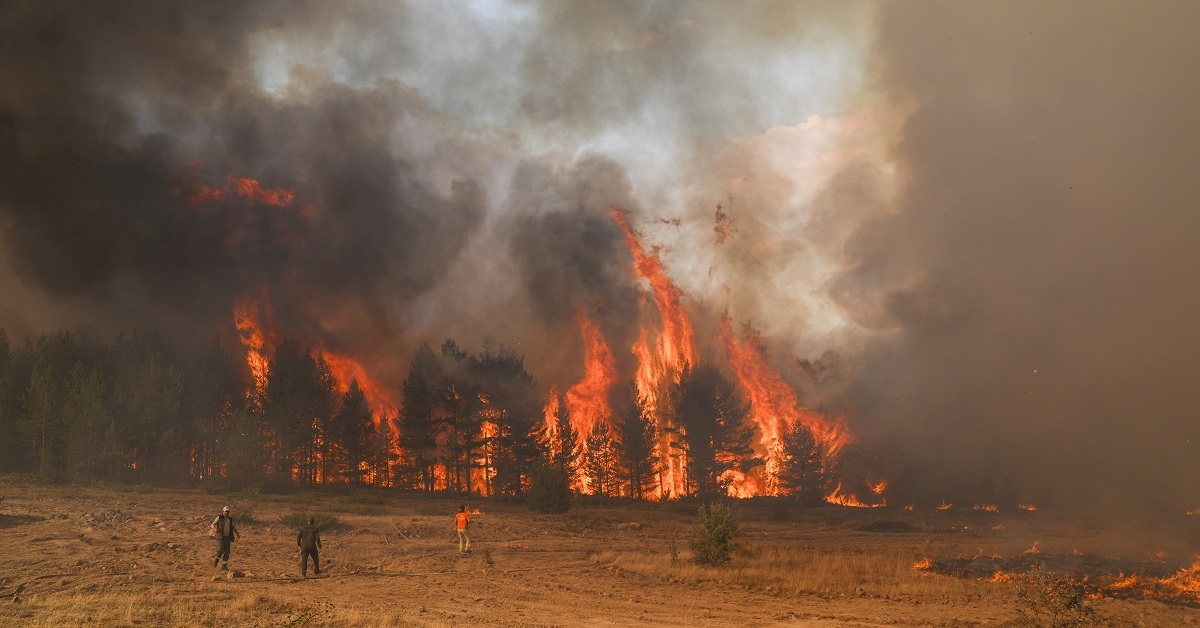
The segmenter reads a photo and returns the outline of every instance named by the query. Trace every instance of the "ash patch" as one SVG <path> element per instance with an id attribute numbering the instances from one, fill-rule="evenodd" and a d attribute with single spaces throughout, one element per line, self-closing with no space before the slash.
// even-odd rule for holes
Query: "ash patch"
<path id="1" fill-rule="evenodd" d="M 1200 608 L 1200 562 L 1190 565 L 1160 559 L 1139 561 L 1081 554 L 1073 555 L 1031 553 L 1013 557 L 985 556 L 924 561 L 913 568 L 917 570 L 948 576 L 1004 582 L 1025 581 L 1036 571 L 1042 571 L 1072 582 L 1083 589 L 1089 596 L 1098 598 L 1143 599 Z"/>
<path id="2" fill-rule="evenodd" d="M 30 524 L 46 520 L 44 517 L 29 515 L 12 515 L 0 514 L 0 528 L 7 528 Z"/>
<path id="3" fill-rule="evenodd" d="M 1183 566 L 1179 565 L 1171 566 L 1162 561 L 1142 561 L 1136 562 L 1107 557 L 1087 555 L 1060 555 L 1040 553 L 1031 553 L 1013 557 L 989 556 L 963 557 L 933 561 L 927 570 L 938 574 L 964 578 L 993 579 L 999 574 L 1019 574 L 1028 572 L 1037 567 L 1058 574 L 1091 574 L 1142 573 L 1158 577 L 1167 577 Z"/>

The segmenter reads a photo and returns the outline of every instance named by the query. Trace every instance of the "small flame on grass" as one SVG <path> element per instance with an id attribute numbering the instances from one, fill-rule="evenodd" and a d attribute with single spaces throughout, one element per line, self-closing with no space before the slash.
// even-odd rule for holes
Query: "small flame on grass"
<path id="1" fill-rule="evenodd" d="M 992 574 L 992 576 L 987 580 L 992 583 L 1004 583 L 1016 581 L 1020 576 L 1014 573 L 1001 570 Z"/>

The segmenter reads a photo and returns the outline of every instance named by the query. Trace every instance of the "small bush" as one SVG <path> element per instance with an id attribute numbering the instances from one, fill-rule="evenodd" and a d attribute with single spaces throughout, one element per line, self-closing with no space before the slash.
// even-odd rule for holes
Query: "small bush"
<path id="1" fill-rule="evenodd" d="M 1087 597 L 1083 585 L 1066 576 L 1057 576 L 1036 564 L 1033 569 L 1018 580 L 1015 605 L 1022 625 L 1040 628 L 1073 628 L 1100 624 L 1104 619 L 1098 616 Z"/>
<path id="2" fill-rule="evenodd" d="M 235 522 L 240 525 L 246 525 L 255 526 L 262 525 L 264 522 L 256 517 L 254 513 L 251 509 L 246 509 L 235 515 Z"/>
<path id="3" fill-rule="evenodd" d="M 289 607 L 289 615 L 282 625 L 287 628 L 298 628 L 310 625 L 310 622 L 316 621 L 323 624 L 325 620 L 333 618 L 335 609 L 334 605 L 330 602 L 317 599 L 298 607 Z"/>
<path id="4" fill-rule="evenodd" d="M 717 503 L 700 506 L 697 523 L 700 528 L 695 531 L 690 541 L 690 547 L 693 553 L 692 562 L 704 565 L 721 565 L 730 562 L 734 539 L 738 534 L 737 516 L 728 505 Z"/>

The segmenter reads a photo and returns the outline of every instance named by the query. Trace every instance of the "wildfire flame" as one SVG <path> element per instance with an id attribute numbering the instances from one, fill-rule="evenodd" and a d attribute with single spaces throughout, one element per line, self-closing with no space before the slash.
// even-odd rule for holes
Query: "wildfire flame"
<path id="1" fill-rule="evenodd" d="M 262 395 L 266 390 L 269 364 L 278 340 L 273 333 L 273 314 L 263 289 L 258 298 L 244 297 L 235 302 L 233 314 L 234 320 L 241 342 L 247 351 L 247 361 L 256 393 Z"/>
<path id="2" fill-rule="evenodd" d="M 556 389 L 551 387 L 550 396 L 543 410 L 545 424 L 544 433 L 553 443 L 558 435 L 557 414 L 562 402 L 566 407 L 570 415 L 571 426 L 577 435 L 576 452 L 582 454 L 587 451 L 588 444 L 587 437 L 600 424 L 611 430 L 609 422 L 612 412 L 609 397 L 618 380 L 616 360 L 599 327 L 589 319 L 585 306 L 579 310 L 576 317 L 580 328 L 585 350 L 583 378 L 566 392 L 561 402 Z M 573 487 L 586 492 L 591 492 L 583 478 L 577 478 L 573 480 Z"/>
<path id="3" fill-rule="evenodd" d="M 663 330 L 658 345 L 659 352 L 667 364 L 679 366 L 684 364 L 697 365 L 697 358 L 693 340 L 694 335 L 693 326 L 682 305 L 683 293 L 669 278 L 657 251 L 651 254 L 646 251 L 628 222 L 623 211 L 614 207 L 610 211 L 614 219 L 623 230 L 630 250 L 634 258 L 634 268 L 639 276 L 649 282 L 662 319 Z"/>
<path id="4" fill-rule="evenodd" d="M 684 462 L 674 451 L 673 436 L 677 428 L 660 412 L 661 392 L 667 384 L 677 381 L 684 366 L 697 364 L 697 353 L 693 342 L 694 328 L 682 305 L 683 293 L 669 278 L 656 249 L 652 254 L 645 249 L 620 208 L 612 207 L 609 212 L 625 234 L 629 249 L 634 259 L 633 272 L 647 282 L 660 315 L 661 327 L 651 342 L 650 331 L 644 327 L 631 350 L 639 362 L 635 379 L 639 395 L 645 405 L 654 426 L 656 437 L 655 448 L 661 470 L 660 481 L 654 492 L 658 496 L 677 496 L 686 493 Z"/>
<path id="5" fill-rule="evenodd" d="M 594 324 L 588 317 L 584 308 L 576 314 L 584 342 L 585 354 L 585 370 L 583 378 L 566 392 L 565 401 L 571 417 L 572 425 L 577 434 L 586 435 L 592 432 L 596 425 L 607 422 L 612 413 L 609 401 L 609 396 L 618 379 L 615 357 L 605 340 L 598 325 Z"/>
<path id="6" fill-rule="evenodd" d="M 226 187 L 218 187 L 202 185 L 197 185 L 187 190 L 186 195 L 188 201 L 194 204 L 217 201 L 224 201 L 234 197 L 253 202 L 280 207 L 287 207 L 293 203 L 295 196 L 294 191 L 286 188 L 271 188 L 265 187 L 258 181 L 252 178 L 228 175 Z"/>
<path id="7" fill-rule="evenodd" d="M 886 500 L 876 503 L 869 504 L 861 501 L 853 494 L 842 494 L 842 483 L 840 481 L 833 491 L 824 498 L 826 502 L 838 505 L 863 508 L 874 508 L 886 506 Z"/>
<path id="8" fill-rule="evenodd" d="M 1019 508 L 1026 511 L 1033 512 L 1037 510 L 1037 506 L 1030 504 L 1019 504 L 1018 507 Z"/>
<path id="9" fill-rule="evenodd" d="M 748 327 L 745 343 L 739 342 L 733 330 L 731 317 L 726 313 L 720 321 L 720 333 L 739 384 L 749 399 L 751 419 L 758 428 L 758 440 L 754 449 L 765 461 L 763 494 L 774 495 L 779 494 L 778 477 L 784 454 L 781 437 L 785 430 L 794 429 L 797 424 L 808 430 L 821 448 L 827 461 L 834 459 L 843 447 L 853 439 L 841 419 L 829 419 L 802 406 L 795 392 L 783 379 L 780 373 L 768 365 L 764 342 L 758 333 Z M 836 503 L 832 495 L 826 500 Z"/>
<path id="10" fill-rule="evenodd" d="M 395 399 L 393 392 L 377 383 L 367 372 L 361 363 L 348 356 L 332 352 L 321 348 L 319 352 L 329 367 L 339 393 L 344 394 L 349 390 L 352 381 L 357 381 L 369 405 L 375 413 L 377 422 L 384 412 L 392 416 L 397 416 L 399 405 Z"/>

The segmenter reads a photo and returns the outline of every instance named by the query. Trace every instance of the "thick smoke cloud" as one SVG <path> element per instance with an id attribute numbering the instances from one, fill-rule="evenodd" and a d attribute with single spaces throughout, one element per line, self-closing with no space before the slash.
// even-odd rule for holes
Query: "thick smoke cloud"
<path id="1" fill-rule="evenodd" d="M 396 133 L 416 124 L 434 130 L 444 123 L 416 92 L 390 80 L 355 89 L 341 85 L 319 71 L 297 72 L 284 95 L 265 94 L 250 74 L 255 33 L 275 28 L 307 28 L 329 17 L 303 5 L 185 5 L 8 3 L 5 10 L 0 70 L 6 89 L 0 100 L 0 205 L 5 217 L 5 248 L 11 268 L 25 285 L 58 299 L 76 299 L 89 310 L 68 320 L 105 329 L 171 325 L 209 337 L 230 323 L 231 304 L 266 287 L 281 331 L 316 339 L 337 350 L 395 345 L 405 330 L 397 328 L 391 309 L 436 284 L 482 219 L 487 195 L 466 169 L 442 183 L 421 170 L 419 149 L 395 141 Z M 287 208 L 238 197 L 229 190 L 229 177 L 251 177 L 269 189 L 295 189 L 295 203 Z M 198 190 L 226 188 L 225 198 L 197 200 Z M 454 147 L 444 149 L 444 160 L 455 156 Z"/>
<path id="2" fill-rule="evenodd" d="M 894 213 L 866 224 L 847 246 L 851 266 L 833 290 L 858 322 L 881 330 L 858 360 L 858 422 L 877 450 L 891 450 L 889 474 L 916 499 L 996 499 L 1006 496 L 1179 511 L 1200 499 L 1194 480 L 1200 470 L 1195 448 L 1200 440 L 1196 315 L 1200 298 L 1192 273 L 1200 266 L 1199 182 L 1191 167 L 1200 162 L 1200 77 L 1191 66 L 1200 49 L 1192 28 L 1200 19 L 1195 3 L 1000 3 L 883 5 L 876 54 L 883 92 L 912 107 L 893 154 L 907 181 Z"/>
<path id="3" fill-rule="evenodd" d="M 723 312 L 761 332 L 773 363 L 811 405 L 841 413 L 902 501 L 1017 499 L 1195 507 L 1197 379 L 1196 288 L 1197 184 L 1200 81 L 1188 65 L 1199 51 L 1189 28 L 1200 16 L 1191 4 L 1021 3 L 929 4 L 513 1 L 436 6 L 425 3 L 4 3 L 0 8 L 0 320 L 11 338 L 64 327 L 177 329 L 182 337 L 238 348 L 230 312 L 239 299 L 267 292 L 280 330 L 358 356 L 387 384 L 399 383 L 415 344 L 454 337 L 467 347 L 501 341 L 521 350 L 541 385 L 569 386 L 580 374 L 579 308 L 598 319 L 626 374 L 632 366 L 628 349 L 648 313 L 610 206 L 622 206 L 687 296 L 705 359 L 723 359 L 715 324 Z M 295 200 L 283 206 L 237 197 L 230 177 L 252 177 L 268 190 L 295 189 Z"/>

